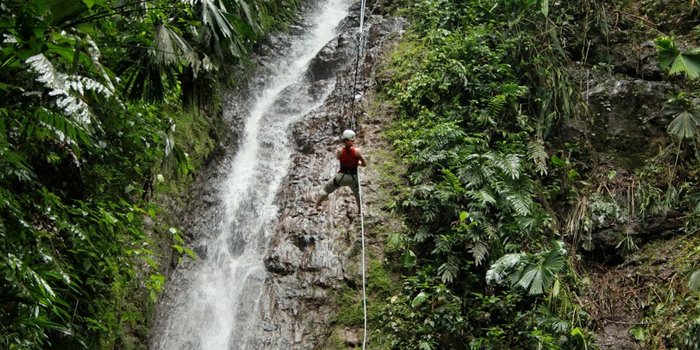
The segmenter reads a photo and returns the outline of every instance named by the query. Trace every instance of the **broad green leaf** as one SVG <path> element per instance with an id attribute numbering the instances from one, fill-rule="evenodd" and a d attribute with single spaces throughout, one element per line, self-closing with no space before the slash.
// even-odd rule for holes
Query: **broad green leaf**
<path id="1" fill-rule="evenodd" d="M 646 339 L 647 332 L 646 329 L 640 326 L 635 326 L 630 329 L 630 332 L 632 335 L 637 341 L 644 342 Z"/>
<path id="2" fill-rule="evenodd" d="M 691 275 L 688 282 L 688 285 L 691 290 L 698 291 L 700 290 L 700 270 L 695 270 Z"/>
<path id="3" fill-rule="evenodd" d="M 567 178 L 571 181 L 576 180 L 574 179 L 580 178 L 580 174 L 574 169 L 570 169 L 567 173 Z"/>
<path id="4" fill-rule="evenodd" d="M 542 270 L 534 265 L 530 265 L 519 279 L 518 284 L 523 288 L 527 290 L 530 295 L 542 294 L 544 284 Z"/>
<path id="5" fill-rule="evenodd" d="M 51 24 L 56 25 L 62 24 L 69 20 L 75 19 L 81 14 L 89 8 L 86 6 L 86 2 L 73 0 L 55 0 L 50 2 L 50 9 L 52 18 Z"/>
<path id="6" fill-rule="evenodd" d="M 700 76 L 700 54 L 694 53 L 684 52 L 679 54 L 674 61 L 669 72 L 671 74 L 679 74 L 684 73 L 689 77 L 694 79 Z"/>
<path id="7" fill-rule="evenodd" d="M 580 327 L 575 327 L 570 331 L 571 336 L 575 337 L 579 337 L 583 339 L 585 339 L 584 333 L 583 332 Z"/>
<path id="8" fill-rule="evenodd" d="M 657 51 L 659 58 L 659 63 L 663 68 L 667 68 L 671 66 L 673 62 L 680 53 L 680 52 L 675 45 L 675 43 L 672 38 L 666 37 L 660 37 L 662 38 L 657 38 L 655 42 L 657 47 Z"/>
<path id="9" fill-rule="evenodd" d="M 46 52 L 59 54 L 61 56 L 68 62 L 72 62 L 74 58 L 75 50 L 73 45 L 68 45 L 65 43 L 58 45 L 51 43 L 47 43 L 48 51 Z"/>
<path id="10" fill-rule="evenodd" d="M 567 161 L 555 155 L 552 155 L 550 159 L 553 165 L 558 166 L 565 166 L 567 163 Z"/>
<path id="11" fill-rule="evenodd" d="M 421 340 L 419 343 L 419 349 L 422 350 L 432 350 L 434 349 L 431 343 L 425 340 Z"/>
<path id="12" fill-rule="evenodd" d="M 409 250 L 403 254 L 400 259 L 401 263 L 404 267 L 409 267 L 415 265 L 416 261 L 416 256 L 414 252 L 410 250 Z"/>
<path id="13" fill-rule="evenodd" d="M 411 304 L 413 308 L 420 305 L 428 299 L 429 295 L 428 293 L 424 292 L 420 292 L 413 300 Z"/>
<path id="14" fill-rule="evenodd" d="M 404 239 L 404 238 L 403 234 L 396 232 L 391 234 L 390 234 L 387 239 L 387 246 L 393 249 L 396 249 L 400 247 Z"/>
<path id="15" fill-rule="evenodd" d="M 683 111 L 675 117 L 673 121 L 669 124 L 668 128 L 668 132 L 682 139 L 685 138 L 692 138 L 696 136 L 698 132 L 697 129 L 699 123 L 700 125 L 700 119 L 695 115 L 687 111 Z"/>
<path id="16" fill-rule="evenodd" d="M 681 51 L 677 47 L 673 38 L 666 37 L 656 39 L 657 51 L 659 58 L 659 64 L 664 68 L 669 68 L 669 74 L 685 74 L 691 78 L 696 78 L 700 76 L 700 52 L 697 48 L 686 51 Z"/>
<path id="17" fill-rule="evenodd" d="M 560 292 L 561 287 L 560 284 L 559 279 L 555 279 L 552 289 L 551 293 L 552 297 L 558 297 Z"/>
<path id="18" fill-rule="evenodd" d="M 84 4 L 89 8 L 87 9 L 92 9 L 93 5 L 94 7 L 95 1 L 96 0 L 82 0 Z"/>
<path id="19" fill-rule="evenodd" d="M 196 261 L 198 258 L 198 256 L 195 251 L 189 248 L 185 247 L 184 250 L 185 252 L 191 259 Z"/>
<path id="20" fill-rule="evenodd" d="M 542 14 L 546 17 L 548 17 L 549 11 L 549 1 L 547 0 L 542 0 L 541 3 L 541 10 Z"/>

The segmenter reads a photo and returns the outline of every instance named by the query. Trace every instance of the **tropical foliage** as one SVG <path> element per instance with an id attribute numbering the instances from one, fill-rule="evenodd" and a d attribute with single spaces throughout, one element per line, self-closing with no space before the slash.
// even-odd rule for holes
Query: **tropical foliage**
<path id="1" fill-rule="evenodd" d="M 143 348 L 149 309 L 164 282 L 154 239 L 166 241 L 183 254 L 193 254 L 186 247 L 179 231 L 161 222 L 151 198 L 159 179 L 164 181 L 190 173 L 196 165 L 187 153 L 191 151 L 210 152 L 213 142 L 194 145 L 184 137 L 202 127 L 181 109 L 188 104 L 208 113 L 198 118 L 214 117 L 217 109 L 211 102 L 211 89 L 226 81 L 218 78 L 235 70 L 255 41 L 282 19 L 291 18 L 296 2 L 233 0 L 134 1 L 98 0 L 13 0 L 0 3 L 0 99 L 4 102 L 0 108 L 0 349 Z"/>
<path id="2" fill-rule="evenodd" d="M 384 330 L 392 349 L 441 349 L 580 348 L 589 344 L 584 313 L 567 299 L 571 274 L 564 242 L 546 243 L 558 237 L 556 221 L 547 207 L 548 198 L 538 178 L 549 174 L 557 176 L 563 171 L 554 156 L 551 160 L 543 144 L 557 118 L 577 117 L 575 91 L 568 83 L 562 64 L 566 61 L 554 36 L 547 32 L 548 17 L 561 14 L 550 13 L 547 2 L 470 1 L 468 5 L 444 0 L 418 2 L 404 13 L 411 21 L 411 31 L 386 69 L 392 73 L 392 81 L 382 89 L 398 107 L 400 116 L 391 134 L 396 150 L 403 156 L 408 167 L 407 182 L 395 206 L 404 216 L 411 230 L 389 236 L 390 250 L 401 262 L 399 270 L 407 274 L 402 290 L 392 297 L 383 315 L 389 319 Z"/>
<path id="3" fill-rule="evenodd" d="M 562 137 L 561 129 L 577 124 L 596 125 L 581 91 L 591 79 L 580 77 L 582 71 L 609 69 L 612 42 L 619 44 L 621 32 L 611 18 L 611 13 L 622 14 L 634 7 L 623 1 L 562 1 L 434 0 L 405 3 L 401 13 L 409 19 L 410 28 L 383 70 L 381 93 L 398 107 L 390 137 L 408 169 L 403 185 L 395 191 L 398 197 L 390 206 L 406 221 L 406 230 L 387 234 L 388 267 L 403 276 L 402 283 L 387 300 L 376 337 L 393 349 L 594 349 L 591 308 L 581 301 L 590 280 L 580 275 L 582 260 L 596 255 L 592 235 L 612 228 L 618 232 L 615 257 L 623 260 L 641 249 L 634 232 L 654 218 L 664 219 L 671 212 L 684 211 L 683 227 L 676 230 L 692 236 L 698 232 L 696 183 L 697 159 L 697 85 L 673 78 L 689 91 L 675 95 L 666 105 L 668 134 L 689 142 L 672 145 L 672 137 L 656 158 L 634 164 L 626 175 L 609 168 L 602 172 L 593 163 L 600 161 L 586 136 L 578 140 Z M 631 328 L 635 339 L 644 346 L 690 348 L 697 337 L 697 309 L 690 306 L 698 297 L 687 289 L 698 289 L 700 276 L 690 261 L 676 271 L 684 282 L 665 289 L 639 302 L 644 309 L 657 304 L 659 312 L 649 312 L 643 322 L 659 326 Z M 664 36 L 656 41 L 660 66 L 673 74 L 685 74 L 691 79 L 697 76 L 697 50 L 680 50 L 675 41 Z M 639 11 L 662 6 L 660 1 L 643 1 Z M 650 29 L 645 42 L 659 34 Z M 683 314 L 670 317 L 670 310 L 682 310 Z"/>

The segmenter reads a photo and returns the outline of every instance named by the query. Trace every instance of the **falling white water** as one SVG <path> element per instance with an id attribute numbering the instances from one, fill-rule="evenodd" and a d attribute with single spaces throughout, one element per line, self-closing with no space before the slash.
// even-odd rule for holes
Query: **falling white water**
<path id="1" fill-rule="evenodd" d="M 258 343 L 275 344 L 269 340 L 259 339 L 261 332 L 255 330 L 263 327 L 260 312 L 260 301 L 266 274 L 263 257 L 278 210 L 274 203 L 276 192 L 289 167 L 292 149 L 289 145 L 289 127 L 322 102 L 328 92 L 316 98 L 308 95 L 303 84 L 303 78 L 310 62 L 330 40 L 336 36 L 336 27 L 348 14 L 349 0 L 322 0 L 316 13 L 309 13 L 306 33 L 292 40 L 286 52 L 272 65 L 273 70 L 263 87 L 252 93 L 256 95 L 249 107 L 239 151 L 228 167 L 227 178 L 221 185 L 223 219 L 220 225 L 220 232 L 207 242 L 207 257 L 199 261 L 191 273 L 189 289 L 176 297 L 176 304 L 169 310 L 155 348 L 167 350 L 211 350 L 254 349 Z"/>

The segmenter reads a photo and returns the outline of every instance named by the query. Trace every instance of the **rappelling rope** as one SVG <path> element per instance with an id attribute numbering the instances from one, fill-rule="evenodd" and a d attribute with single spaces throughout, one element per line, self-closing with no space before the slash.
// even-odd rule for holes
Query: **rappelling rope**
<path id="1" fill-rule="evenodd" d="M 363 342 L 362 349 L 364 350 L 366 345 L 367 339 L 367 307 L 366 284 L 365 249 L 365 234 L 363 212 L 363 207 L 362 188 L 360 182 L 359 169 L 357 175 L 358 189 L 358 193 L 360 202 L 359 215 L 360 213 L 361 233 L 362 257 L 362 282 L 363 304 L 364 323 Z"/>
<path id="2" fill-rule="evenodd" d="M 356 119 L 354 113 L 354 108 L 357 91 L 357 80 L 359 68 L 359 62 L 362 55 L 364 44 L 364 16 L 366 8 L 366 0 L 361 0 L 360 17 L 359 36 L 358 43 L 358 47 L 354 73 L 352 94 L 351 99 L 350 129 L 355 130 L 356 128 Z"/>
<path id="3" fill-rule="evenodd" d="M 359 210 L 361 227 L 362 262 L 362 283 L 363 305 L 364 324 L 362 349 L 365 350 L 367 341 L 367 304 L 366 281 L 366 260 L 365 237 L 364 218 L 362 190 L 359 170 L 357 174 L 358 192 L 360 206 Z M 359 34 L 357 55 L 356 59 L 351 100 L 351 112 L 350 127 L 352 130 L 356 130 L 356 119 L 354 113 L 354 108 L 357 91 L 357 79 L 359 67 L 359 62 L 362 54 L 364 43 L 364 18 L 366 6 L 366 0 L 361 0 Z"/>

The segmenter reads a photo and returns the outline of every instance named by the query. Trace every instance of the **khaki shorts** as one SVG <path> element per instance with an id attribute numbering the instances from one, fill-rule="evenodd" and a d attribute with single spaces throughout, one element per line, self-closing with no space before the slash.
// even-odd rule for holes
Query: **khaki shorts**
<path id="1" fill-rule="evenodd" d="M 334 177 L 325 184 L 321 193 L 322 196 L 327 196 L 331 193 L 338 189 L 339 187 L 346 186 L 350 187 L 355 195 L 359 195 L 358 194 L 359 189 L 357 181 L 357 174 L 349 174 L 337 173 Z"/>

